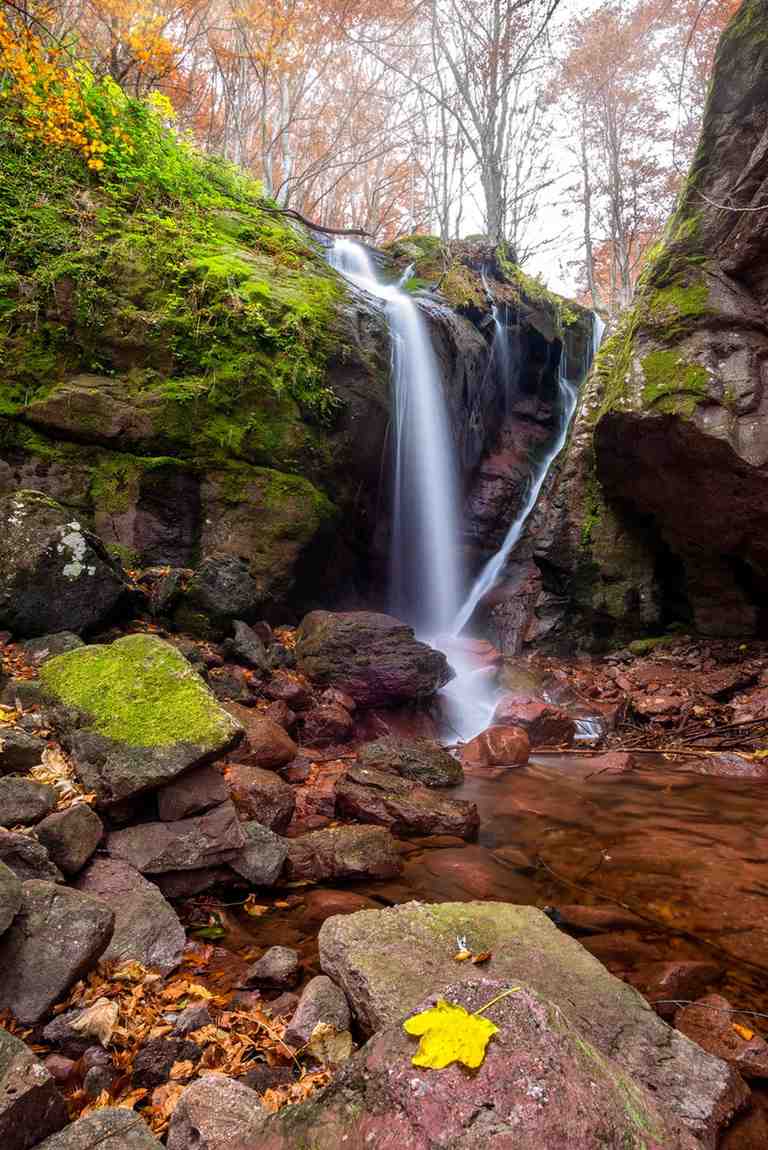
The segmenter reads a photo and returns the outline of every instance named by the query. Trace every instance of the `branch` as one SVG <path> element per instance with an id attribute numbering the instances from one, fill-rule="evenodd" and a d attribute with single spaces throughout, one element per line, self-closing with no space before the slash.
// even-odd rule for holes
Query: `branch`
<path id="1" fill-rule="evenodd" d="M 352 228 L 342 229 L 323 226 L 311 221 L 294 209 L 274 207 L 270 205 L 260 204 L 259 209 L 270 215 L 287 217 L 298 221 L 311 230 L 325 234 L 334 235 L 351 235 L 367 237 L 371 237 L 371 233 L 359 228 Z"/>

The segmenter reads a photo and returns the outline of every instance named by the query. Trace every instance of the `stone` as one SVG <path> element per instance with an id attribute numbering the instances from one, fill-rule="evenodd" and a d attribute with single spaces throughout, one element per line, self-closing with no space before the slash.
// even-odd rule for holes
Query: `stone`
<path id="1" fill-rule="evenodd" d="M 113 858 L 123 859 L 144 875 L 179 870 L 194 870 L 231 861 L 246 843 L 233 803 L 227 801 L 207 813 L 171 823 L 163 822 L 145 823 L 110 832 L 106 840 L 106 849 Z"/>
<path id="2" fill-rule="evenodd" d="M 234 876 L 229 867 L 223 866 L 207 867 L 187 871 L 183 870 L 165 872 L 153 876 L 153 880 L 164 895 L 170 899 L 184 899 L 209 890 L 221 885 L 232 886 Z"/>
<path id="3" fill-rule="evenodd" d="M 52 1074 L 22 1041 L 4 1029 L 0 1029 L 0 1144 L 4 1150 L 28 1150 L 67 1123 L 67 1112 L 65 1103 L 56 1086 L 56 1080 Z"/>
<path id="4" fill-rule="evenodd" d="M 674 1017 L 681 1001 L 699 998 L 722 974 L 721 966 L 713 962 L 698 960 L 673 960 L 645 965 L 627 975 L 627 980 L 640 991 L 662 1018 L 670 1019 Z"/>
<path id="5" fill-rule="evenodd" d="M 77 1060 L 81 1059 L 89 1048 L 92 1038 L 83 1034 L 74 1028 L 73 1024 L 79 1019 L 84 1012 L 84 1008 L 74 1008 L 57 1015 L 43 1028 L 42 1037 L 45 1042 L 55 1046 L 70 1058 Z"/>
<path id="6" fill-rule="evenodd" d="M 323 705 L 330 705 L 339 706 L 351 714 L 356 710 L 356 704 L 352 696 L 343 691 L 333 688 L 327 688 L 319 695 L 319 702 Z"/>
<path id="7" fill-rule="evenodd" d="M 12 827 L 16 825 L 28 826 L 38 822 L 53 810 L 57 801 L 56 791 L 51 786 L 29 779 L 13 775 L 7 775 L 0 778 L 0 819 L 4 827 Z"/>
<path id="8" fill-rule="evenodd" d="M 319 933 L 320 968 L 344 990 L 363 1033 L 369 1034 L 413 1012 L 425 995 L 442 992 L 446 987 L 478 978 L 477 967 L 454 962 L 458 937 L 465 937 L 473 952 L 491 951 L 482 973 L 506 987 L 517 985 L 520 980 L 578 1025 L 582 1039 L 613 1059 L 640 1085 L 648 1088 L 666 1110 L 681 1117 L 705 1146 L 712 1147 L 719 1127 L 743 1104 L 747 1094 L 742 1080 L 723 1062 L 706 1054 L 664 1023 L 635 990 L 611 975 L 580 944 L 558 930 L 540 910 L 494 901 L 428 905 L 409 903 L 377 911 L 365 911 L 326 920 Z"/>
<path id="9" fill-rule="evenodd" d="M 493 717 L 493 725 L 521 728 L 526 731 L 531 748 L 544 745 L 569 745 L 573 742 L 576 730 L 576 724 L 573 718 L 560 708 L 532 695 L 508 694 L 497 704 Z"/>
<path id="10" fill-rule="evenodd" d="M 768 1042 L 752 1028 L 752 1016 L 734 1011 L 727 999 L 717 994 L 709 994 L 677 1011 L 674 1016 L 674 1026 L 703 1049 L 731 1064 L 746 1078 L 759 1080 L 768 1079 Z M 739 1026 L 741 1033 L 734 1027 Z"/>
<path id="11" fill-rule="evenodd" d="M 66 1084 L 71 1080 L 76 1066 L 76 1061 L 58 1054 L 51 1054 L 44 1059 L 43 1064 L 55 1081 L 60 1084 Z"/>
<path id="12" fill-rule="evenodd" d="M 101 541 L 60 505 L 42 493 L 34 491 L 18 491 L 0 498 L 0 627 L 7 627 L 16 637 L 30 637 L 68 629 L 80 633 L 104 624 L 117 608 L 126 593 L 126 584 Z"/>
<path id="13" fill-rule="evenodd" d="M 0 730 L 0 774 L 23 774 L 41 763 L 46 744 L 43 740 L 19 728 L 3 726 Z"/>
<path id="14" fill-rule="evenodd" d="M 208 685 L 217 700 L 223 703 L 236 702 L 247 707 L 253 706 L 256 700 L 256 693 L 250 672 L 246 672 L 243 668 L 236 664 L 226 664 L 220 667 L 212 667 L 207 673 Z"/>
<path id="15" fill-rule="evenodd" d="M 281 1066 L 270 1066 L 263 1063 L 259 1063 L 237 1081 L 259 1094 L 263 1093 L 278 1086 L 287 1085 L 294 1081 L 293 1068 Z"/>
<path id="16" fill-rule="evenodd" d="M 530 747 L 528 736 L 520 727 L 492 726 L 461 746 L 459 752 L 461 764 L 465 768 L 507 766 L 521 766 L 528 762 Z"/>
<path id="17" fill-rule="evenodd" d="M 114 912 L 100 899 L 46 881 L 30 880 L 22 885 L 22 905 L 11 927 L 0 939 L 0 1006 L 9 1009 L 16 1019 L 25 1024 L 37 1023 L 54 1004 L 64 997 L 69 988 L 93 966 L 108 946 L 113 931 Z"/>
<path id="18" fill-rule="evenodd" d="M 413 629 L 391 616 L 369 612 L 332 613 L 325 611 L 313 611 L 303 619 L 297 633 L 296 656 L 299 669 L 321 687 L 332 686 L 349 694 L 359 707 L 373 707 L 430 697 L 454 676 L 444 654 L 415 639 Z"/>
<path id="19" fill-rule="evenodd" d="M 284 729 L 284 730 L 289 731 L 295 726 L 297 719 L 296 713 L 290 709 L 287 703 L 280 700 L 276 700 L 269 705 L 263 713 L 263 716 Z"/>
<path id="20" fill-rule="evenodd" d="M 275 773 L 253 765 L 233 764 L 226 767 L 224 774 L 229 794 L 240 814 L 277 832 L 285 831 L 291 821 L 295 806 L 295 796 L 293 788 L 278 777 Z"/>
<path id="21" fill-rule="evenodd" d="M 102 1092 L 111 1088 L 115 1074 L 115 1070 L 105 1066 L 94 1066 L 87 1070 L 83 1079 L 83 1088 L 88 1096 L 92 1099 L 97 1098 Z"/>
<path id="22" fill-rule="evenodd" d="M 227 710 L 242 726 L 245 732 L 245 739 L 242 747 L 238 749 L 238 758 L 241 762 L 266 769 L 278 769 L 288 763 L 296 756 L 298 749 L 292 738 L 278 725 L 262 715 L 235 703 L 225 704 Z"/>
<path id="23" fill-rule="evenodd" d="M 4 863 L 0 863 L 0 936 L 9 928 L 21 906 L 22 900 L 22 883 L 15 873 Z"/>
<path id="24" fill-rule="evenodd" d="M 302 929 L 309 934 L 315 934 L 326 919 L 335 915 L 349 914 L 364 909 L 379 909 L 380 904 L 367 896 L 351 890 L 336 890 L 327 888 L 306 891 L 303 897 L 301 919 Z"/>
<path id="25" fill-rule="evenodd" d="M 182 630 L 205 636 L 219 637 L 226 634 L 235 619 L 246 619 L 253 616 L 261 597 L 257 583 L 251 574 L 247 563 L 241 558 L 231 555 L 218 555 L 204 559 L 189 582 L 175 614 L 176 621 Z"/>
<path id="26" fill-rule="evenodd" d="M 320 1023 L 331 1025 L 338 1031 L 348 1031 L 351 1025 L 351 1016 L 348 1003 L 343 992 L 331 979 L 324 975 L 318 975 L 310 980 L 302 992 L 298 1006 L 285 1031 L 284 1038 L 287 1043 L 297 1048 L 304 1046 L 309 1040 L 316 1025 Z"/>
<path id="27" fill-rule="evenodd" d="M 200 1001 L 192 1003 L 181 1011 L 175 1021 L 173 1029 L 173 1034 L 184 1036 L 211 1024 L 213 1020 L 206 1001 Z"/>
<path id="28" fill-rule="evenodd" d="M 300 980 L 299 953 L 292 949 L 282 946 L 271 946 L 263 956 L 249 967 L 244 981 L 246 985 L 262 988 L 285 990 L 294 987 Z"/>
<path id="29" fill-rule="evenodd" d="M 158 815 L 162 821 L 177 821 L 206 811 L 226 801 L 229 796 L 229 791 L 222 773 L 212 763 L 195 768 L 168 785 L 159 789 L 157 793 Z"/>
<path id="30" fill-rule="evenodd" d="M 183 1037 L 160 1037 L 144 1042 L 133 1063 L 133 1081 L 139 1085 L 150 1087 L 163 1085 L 170 1080 L 172 1067 L 177 1063 L 189 1061 L 195 1064 L 201 1056 L 202 1050 L 195 1042 Z M 191 1077 L 192 1071 L 185 1077 Z"/>
<path id="31" fill-rule="evenodd" d="M 26 659 L 34 666 L 38 666 L 49 658 L 83 646 L 83 641 L 80 636 L 70 631 L 63 631 L 52 634 L 48 634 L 27 640 L 22 646 Z"/>
<path id="32" fill-rule="evenodd" d="M 232 1150 L 260 1144 L 254 1140 L 259 1136 L 262 1124 L 262 1111 L 257 1095 L 245 1085 L 223 1075 L 206 1075 L 194 1081 L 183 1092 L 172 1115 L 167 1140 L 167 1150 Z"/>
<path id="33" fill-rule="evenodd" d="M 392 772 L 428 787 L 441 787 L 459 785 L 464 779 L 462 765 L 434 739 L 398 739 L 389 737 L 365 744 L 358 753 L 358 761 L 361 766 Z"/>
<path id="34" fill-rule="evenodd" d="M 274 701 L 285 702 L 295 713 L 305 710 L 312 704 L 312 696 L 311 689 L 307 683 L 300 681 L 298 677 L 287 673 L 283 670 L 277 670 L 271 679 L 264 685 L 263 690 L 265 697 Z"/>
<path id="35" fill-rule="evenodd" d="M 395 835 L 410 834 L 424 835 L 447 834 L 469 839 L 476 837 L 479 824 L 479 816 L 475 803 L 447 798 L 432 789 L 393 774 L 360 766 L 352 766 L 336 785 L 336 806 L 339 814 L 367 823 L 374 823 L 388 827 Z"/>
<path id="36" fill-rule="evenodd" d="M 301 741 L 304 745 L 314 747 L 325 747 L 335 744 L 346 742 L 353 736 L 354 724 L 351 714 L 344 708 L 336 704 L 325 704 L 310 709 L 302 715 Z"/>
<path id="37" fill-rule="evenodd" d="M 171 782 L 188 769 L 220 756 L 234 746 L 243 733 L 238 723 L 220 707 L 204 683 L 181 653 L 170 644 L 149 634 L 132 634 L 109 645 L 90 645 L 46 661 L 40 671 L 43 689 L 52 709 L 54 721 L 75 761 L 78 775 L 87 791 L 96 793 L 99 805 L 106 808 L 124 799 Z"/>
<path id="38" fill-rule="evenodd" d="M 51 813 L 36 826 L 35 835 L 48 852 L 49 856 L 65 875 L 71 876 L 77 874 L 96 850 L 102 838 L 104 827 L 98 815 L 86 803 L 77 803 L 64 810 Z"/>
<path id="39" fill-rule="evenodd" d="M 546 911 L 556 924 L 591 934 L 599 934 L 614 930 L 632 929 L 648 929 L 648 923 L 638 916 L 619 907 L 605 906 L 585 906 L 574 904 L 568 904 L 550 908 Z"/>
<path id="40" fill-rule="evenodd" d="M 51 860 L 45 847 L 35 839 L 25 833 L 7 831 L 0 828 L 0 858 L 22 882 L 32 879 L 40 879 L 51 882 L 64 882 L 63 875 Z"/>
<path id="41" fill-rule="evenodd" d="M 281 875 L 288 853 L 288 843 L 261 823 L 250 821 L 241 824 L 241 829 L 245 836 L 247 845 L 229 864 L 234 871 L 255 886 L 272 886 Z"/>
<path id="42" fill-rule="evenodd" d="M 715 755 L 709 755 L 700 759 L 686 758 L 680 768 L 688 772 L 703 775 L 725 778 L 745 778 L 768 779 L 768 764 L 758 761 L 753 761 L 736 754 L 723 753 Z"/>
<path id="43" fill-rule="evenodd" d="M 400 873 L 402 864 L 391 835 L 384 827 L 352 827 L 324 828 L 287 841 L 288 851 L 285 867 L 286 878 L 290 881 L 309 881 L 320 882 L 339 879 L 390 878 Z"/>
<path id="44" fill-rule="evenodd" d="M 128 1109 L 102 1108 L 79 1119 L 39 1145 L 35 1150 L 162 1150 L 162 1145 L 153 1135 L 140 1115 Z"/>
<path id="45" fill-rule="evenodd" d="M 289 1018 L 294 1014 L 299 1002 L 299 995 L 292 991 L 285 991 L 276 998 L 268 1001 L 267 1008 L 272 1018 Z"/>
<path id="46" fill-rule="evenodd" d="M 235 620 L 233 626 L 233 636 L 225 641 L 225 649 L 236 659 L 242 663 L 262 673 L 266 673 L 269 669 L 269 661 L 266 649 L 262 641 L 253 629 L 241 620 Z"/>
<path id="47" fill-rule="evenodd" d="M 167 973 L 175 969 L 181 961 L 186 941 L 186 935 L 176 913 L 156 885 L 146 880 L 132 865 L 118 858 L 99 858 L 92 861 L 78 879 L 76 885 L 81 892 L 101 898 L 113 911 L 115 916 L 113 936 L 103 956 L 103 960 L 116 962 L 135 961 L 149 969 Z"/>

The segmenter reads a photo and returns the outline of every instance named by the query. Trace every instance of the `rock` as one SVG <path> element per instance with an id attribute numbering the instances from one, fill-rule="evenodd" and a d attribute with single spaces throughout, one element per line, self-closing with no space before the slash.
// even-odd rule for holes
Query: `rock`
<path id="1" fill-rule="evenodd" d="M 105 1065 L 103 1066 L 94 1066 L 87 1070 L 83 1079 L 83 1088 L 88 1096 L 92 1099 L 96 1098 L 104 1091 L 110 1089 L 116 1072 Z"/>
<path id="2" fill-rule="evenodd" d="M 367 896 L 348 890 L 337 890 L 325 888 L 308 891 L 304 894 L 301 917 L 302 929 L 311 934 L 315 934 L 326 919 L 335 915 L 349 914 L 364 909 L 379 909 L 381 905 Z"/>
<path id="3" fill-rule="evenodd" d="M 66 1124 L 67 1112 L 64 1100 L 57 1090 L 55 1078 L 24 1043 L 4 1029 L 0 1029 L 0 1144 L 4 1150 L 27 1150 Z"/>
<path id="4" fill-rule="evenodd" d="M 293 988 L 300 979 L 299 953 L 294 950 L 283 946 L 271 946 L 261 958 L 249 967 L 244 982 L 249 986 L 281 990 Z"/>
<path id="5" fill-rule="evenodd" d="M 706 961 L 674 960 L 648 964 L 627 975 L 627 980 L 640 991 L 661 1017 L 672 1020 L 682 1000 L 698 999 L 722 973 L 722 969 L 717 963 Z"/>
<path id="6" fill-rule="evenodd" d="M 260 1063 L 237 1081 L 259 1094 L 278 1086 L 290 1084 L 294 1079 L 293 1071 L 290 1067 L 272 1066 Z"/>
<path id="7" fill-rule="evenodd" d="M 752 1029 L 752 1018 L 748 1015 L 742 1015 L 732 1009 L 728 1000 L 717 994 L 709 994 L 677 1011 L 674 1017 L 674 1026 L 703 1049 L 733 1065 L 745 1078 L 768 1079 L 768 1042 Z M 734 1026 L 741 1028 L 741 1034 Z"/>
<path id="8" fill-rule="evenodd" d="M 362 766 L 391 772 L 429 787 L 440 787 L 458 785 L 464 780 L 461 764 L 435 740 L 425 739 L 402 740 L 393 738 L 384 738 L 364 745 L 358 753 L 358 762 Z"/>
<path id="9" fill-rule="evenodd" d="M 395 835 L 408 834 L 426 835 L 447 834 L 467 838 L 475 837 L 480 824 L 476 805 L 465 801 L 449 799 L 431 789 L 390 773 L 353 765 L 336 785 L 336 806 L 340 815 L 388 827 Z"/>
<path id="10" fill-rule="evenodd" d="M 323 705 L 331 705 L 340 707 L 352 715 L 356 709 L 356 704 L 352 696 L 343 691 L 333 688 L 327 688 L 319 695 L 319 702 Z"/>
<path id="11" fill-rule="evenodd" d="M 277 832 L 285 831 L 293 815 L 295 804 L 294 789 L 272 772 L 253 765 L 233 764 L 225 768 L 225 780 L 230 796 L 240 812 L 247 817 Z"/>
<path id="12" fill-rule="evenodd" d="M 39 680 L 35 679 L 27 679 L 15 678 L 8 681 L 3 688 L 0 700 L 3 705 L 25 710 L 29 710 L 39 707 L 42 701 L 42 693 Z"/>
<path id="13" fill-rule="evenodd" d="M 234 658 L 248 666 L 262 673 L 266 673 L 269 669 L 269 661 L 266 649 L 262 641 L 252 628 L 240 620 L 235 620 L 233 625 L 234 635 L 226 641 L 225 648 Z"/>
<path id="14" fill-rule="evenodd" d="M 39 821 L 52 811 L 58 801 L 54 788 L 40 782 L 14 775 L 8 775 L 0 778 L 0 818 L 3 826 L 10 827 L 17 825 L 31 825 Z"/>
<path id="15" fill-rule="evenodd" d="M 271 700 L 285 703 L 294 711 L 299 712 L 307 709 L 312 703 L 312 693 L 308 684 L 299 680 L 297 676 L 289 674 L 282 670 L 277 670 L 270 681 L 265 684 L 263 688 L 264 695 Z"/>
<path id="16" fill-rule="evenodd" d="M 529 761 L 530 745 L 527 733 L 518 727 L 492 726 L 461 746 L 459 753 L 462 766 L 466 768 L 500 766 L 517 766 L 524 765 Z"/>
<path id="17" fill-rule="evenodd" d="M 353 735 L 354 723 L 349 711 L 335 704 L 325 704 L 306 711 L 302 717 L 302 743 L 308 746 L 323 747 L 348 741 Z"/>
<path id="18" fill-rule="evenodd" d="M 37 491 L 18 491 L 0 498 L 0 625 L 20 637 L 36 636 L 67 629 L 80 633 L 103 624 L 115 610 L 126 592 L 126 585 L 100 540 L 82 527 L 81 523 L 56 502 Z"/>
<path id="19" fill-rule="evenodd" d="M 242 726 L 245 732 L 245 742 L 238 752 L 238 757 L 241 762 L 266 769 L 277 769 L 287 764 L 296 756 L 298 748 L 286 731 L 270 720 L 235 703 L 229 703 L 225 708 Z"/>
<path id="20" fill-rule="evenodd" d="M 231 1150 L 239 1147 L 256 1146 L 262 1123 L 262 1111 L 256 1094 L 246 1086 L 224 1075 L 206 1075 L 196 1080 L 184 1090 L 172 1115 L 167 1140 L 167 1150 Z"/>
<path id="21" fill-rule="evenodd" d="M 619 907 L 603 906 L 586 906 L 571 904 L 552 907 L 550 916 L 556 924 L 593 934 L 598 934 L 616 930 L 648 929 L 648 923 L 638 916 Z M 590 763 L 595 761 L 590 757 Z"/>
<path id="22" fill-rule="evenodd" d="M 106 949 L 112 936 L 114 912 L 100 899 L 48 882 L 32 879 L 22 885 L 22 905 L 11 927 L 0 939 L 0 1007 L 8 1008 L 17 1020 L 28 1025 L 39 1021 L 79 978 L 91 968 Z"/>
<path id="23" fill-rule="evenodd" d="M 9 928 L 21 906 L 22 900 L 22 883 L 15 873 L 4 863 L 0 863 L 0 936 Z"/>
<path id="24" fill-rule="evenodd" d="M 443 654 L 416 640 L 412 628 L 390 616 L 368 612 L 333 613 L 325 611 L 313 611 L 303 619 L 297 634 L 296 655 L 299 669 L 319 686 L 333 686 L 350 695 L 359 707 L 372 707 L 429 697 L 454 676 Z"/>
<path id="25" fill-rule="evenodd" d="M 238 723 L 217 704 L 207 687 L 180 652 L 169 644 L 151 635 L 134 634 L 107 645 L 88 646 L 48 660 L 41 668 L 41 681 L 47 698 L 54 708 L 54 719 L 75 759 L 78 775 L 88 791 L 97 793 L 99 805 L 107 807 L 133 795 L 167 784 L 188 769 L 225 753 L 242 735 Z"/>
<path id="26" fill-rule="evenodd" d="M 218 555 L 204 559 L 189 582 L 175 613 L 175 620 L 180 629 L 204 636 L 218 637 L 226 634 L 235 619 L 246 619 L 253 616 L 261 597 L 257 582 L 250 573 L 248 564 L 240 558 L 232 555 Z"/>
<path id="27" fill-rule="evenodd" d="M 190 771 L 157 792 L 158 814 L 162 821 L 177 821 L 208 810 L 226 801 L 229 796 L 229 790 L 222 774 L 214 765 L 203 765 Z"/>
<path id="28" fill-rule="evenodd" d="M 170 1080 L 171 1070 L 175 1063 L 191 1061 L 196 1064 L 201 1055 L 201 1049 L 195 1042 L 183 1037 L 159 1037 L 148 1041 L 143 1044 L 133 1063 L 133 1081 L 140 1085 L 150 1087 L 163 1085 Z M 191 1072 L 186 1078 L 193 1076 Z"/>
<path id="29" fill-rule="evenodd" d="M 84 645 L 82 639 L 72 631 L 62 631 L 57 633 L 45 635 L 28 640 L 21 646 L 28 661 L 35 666 L 38 666 L 49 658 L 74 650 Z"/>
<path id="30" fill-rule="evenodd" d="M 530 695 L 509 694 L 501 700 L 494 711 L 493 725 L 522 728 L 527 734 L 532 748 L 542 745 L 570 745 L 573 741 L 576 729 L 576 724 L 573 718 L 560 708 Z"/>
<path id="31" fill-rule="evenodd" d="M 153 880 L 164 895 L 170 899 L 180 899 L 187 898 L 212 889 L 221 885 L 231 886 L 233 881 L 233 873 L 227 866 L 206 867 L 187 871 L 182 870 L 166 872 L 153 876 Z"/>
<path id="32" fill-rule="evenodd" d="M 263 716 L 284 729 L 284 730 L 289 731 L 295 726 L 297 719 L 296 715 L 284 701 L 278 700 L 271 703 L 263 713 Z"/>
<path id="33" fill-rule="evenodd" d="M 377 827 L 336 827 L 322 829 L 287 841 L 286 877 L 290 881 L 305 880 L 319 882 L 338 879 L 389 878 L 401 873 L 402 863 L 395 849 L 394 840 L 387 830 Z"/>
<path id="34" fill-rule="evenodd" d="M 101 840 L 104 828 L 97 814 L 86 803 L 78 803 L 62 811 L 54 812 L 36 826 L 35 835 L 47 850 L 50 857 L 66 876 L 76 875 L 96 850 Z"/>
<path id="35" fill-rule="evenodd" d="M 79 1119 L 39 1145 L 35 1150 L 162 1150 L 162 1144 L 156 1140 L 139 1114 L 127 1109 L 101 1108 Z"/>
<path id="36" fill-rule="evenodd" d="M 454 962 L 457 936 L 465 937 L 473 952 L 490 951 L 492 956 L 482 973 L 508 987 L 521 978 L 536 994 L 562 1008 L 564 1018 L 577 1020 L 582 1039 L 612 1057 L 635 1081 L 651 1090 L 661 1105 L 684 1120 L 705 1145 L 712 1147 L 717 1129 L 746 1099 L 745 1085 L 726 1064 L 705 1054 L 668 1027 L 633 989 L 612 976 L 579 943 L 562 933 L 537 909 L 496 902 L 425 904 L 410 903 L 378 911 L 366 911 L 327 920 L 319 931 L 320 968 L 343 988 L 363 1032 L 368 1034 L 411 1013 L 426 994 L 442 992 L 446 986 L 478 978 L 477 967 Z"/>
<path id="37" fill-rule="evenodd" d="M 57 867 L 52 863 L 44 846 L 35 839 L 24 833 L 6 831 L 0 828 L 0 858 L 22 882 L 32 879 L 40 879 L 51 882 L 64 882 L 63 876 Z"/>
<path id="38" fill-rule="evenodd" d="M 23 774 L 41 763 L 46 744 L 43 740 L 19 728 L 3 726 L 0 730 L 0 774 Z"/>
<path id="39" fill-rule="evenodd" d="M 184 1036 L 212 1023 L 212 1018 L 206 1000 L 192 1003 L 180 1012 L 174 1024 L 173 1033 Z"/>
<path id="40" fill-rule="evenodd" d="M 722 753 L 703 757 L 699 759 L 687 758 L 681 766 L 684 771 L 703 775 L 726 778 L 745 778 L 768 779 L 768 764 L 760 761 L 749 760 L 737 754 Z"/>
<path id="41" fill-rule="evenodd" d="M 144 875 L 179 870 L 193 870 L 231 861 L 246 843 L 233 805 L 229 800 L 205 814 L 171 823 L 164 822 L 146 823 L 111 832 L 106 839 L 107 852 L 114 858 L 124 859 Z"/>
<path id="42" fill-rule="evenodd" d="M 318 975 L 309 981 L 303 991 L 297 1008 L 284 1034 L 285 1042 L 297 1048 L 304 1046 L 308 1041 L 316 1025 L 322 1023 L 332 1025 L 338 1031 L 350 1030 L 351 1017 L 348 1003 L 343 992 L 331 979 L 324 975 Z"/>
<path id="43" fill-rule="evenodd" d="M 216 699 L 223 703 L 235 702 L 248 707 L 253 706 L 257 697 L 253 682 L 249 673 L 237 664 L 225 664 L 224 666 L 211 668 L 207 674 L 208 684 Z"/>
<path id="44" fill-rule="evenodd" d="M 76 1066 L 75 1060 L 57 1054 L 48 1055 L 42 1063 L 58 1084 L 65 1084 L 71 1080 Z"/>
<path id="45" fill-rule="evenodd" d="M 274 1018 L 289 1018 L 294 1014 L 299 1002 L 299 995 L 291 991 L 285 991 L 276 998 L 269 1001 L 267 1008 L 270 1014 Z"/>
<path id="46" fill-rule="evenodd" d="M 241 824 L 241 829 L 245 836 L 247 845 L 229 864 L 235 872 L 256 886 L 272 886 L 281 875 L 288 852 L 288 843 L 259 822 L 252 821 Z"/>
<path id="47" fill-rule="evenodd" d="M 156 885 L 143 878 L 141 873 L 119 858 L 98 859 L 91 862 L 76 882 L 78 890 L 102 899 L 115 912 L 114 933 L 102 959 L 120 962 L 135 961 L 149 969 L 167 973 L 175 969 L 180 963 L 186 942 L 185 932 L 176 914 Z"/>
<path id="48" fill-rule="evenodd" d="M 75 1060 L 81 1059 L 89 1048 L 92 1038 L 75 1029 L 73 1025 L 84 1013 L 84 1008 L 74 1008 L 66 1011 L 58 1015 L 42 1029 L 42 1037 L 44 1041 L 57 1047 L 69 1057 Z"/>

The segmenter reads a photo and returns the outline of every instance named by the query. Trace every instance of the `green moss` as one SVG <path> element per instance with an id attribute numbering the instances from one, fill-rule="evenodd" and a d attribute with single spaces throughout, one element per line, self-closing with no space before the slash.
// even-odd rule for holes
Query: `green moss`
<path id="1" fill-rule="evenodd" d="M 645 382 L 642 391 L 642 400 L 645 408 L 653 408 L 665 414 L 679 414 L 689 418 L 693 413 L 699 401 L 708 395 L 709 375 L 702 365 L 686 361 L 677 351 L 670 349 L 658 349 L 644 356 L 641 362 Z"/>
<path id="2" fill-rule="evenodd" d="M 44 692 L 67 706 L 86 714 L 94 731 L 103 736 L 132 746 L 163 747 L 182 741 L 206 747 L 218 745 L 233 734 L 233 721 L 220 707 L 189 663 L 175 648 L 153 636 L 136 634 L 106 646 L 87 646 L 48 660 L 41 669 L 40 676 Z"/>
<path id="3" fill-rule="evenodd" d="M 672 645 L 679 641 L 679 635 L 666 635 L 658 637 L 652 637 L 635 640 L 629 644 L 628 648 L 634 655 L 643 656 L 651 653 L 658 648 Z"/>
<path id="4" fill-rule="evenodd" d="M 604 503 L 600 484 L 593 470 L 591 470 L 585 485 L 581 531 L 581 542 L 584 547 L 589 547 L 593 532 L 601 521 L 604 509 Z"/>
<path id="5" fill-rule="evenodd" d="M 708 286 L 702 280 L 688 285 L 677 283 L 651 291 L 644 301 L 643 316 L 646 326 L 656 330 L 658 336 L 666 340 L 673 341 L 684 336 L 696 320 L 710 314 Z"/>
<path id="6" fill-rule="evenodd" d="M 454 261 L 442 279 L 439 290 L 451 306 L 457 309 L 476 307 L 482 307 L 487 300 L 479 276 L 464 264 Z"/>

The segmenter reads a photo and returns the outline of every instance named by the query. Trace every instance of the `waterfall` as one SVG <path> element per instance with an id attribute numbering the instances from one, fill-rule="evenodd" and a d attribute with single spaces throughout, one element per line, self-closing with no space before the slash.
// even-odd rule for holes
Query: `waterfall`
<path id="1" fill-rule="evenodd" d="M 460 603 L 461 585 L 458 510 L 458 485 L 455 472 L 455 450 L 450 430 L 440 370 L 425 318 L 413 298 L 401 288 L 409 272 L 395 285 L 379 279 L 373 260 L 363 245 L 347 239 L 335 240 L 328 260 L 353 285 L 382 301 L 391 339 L 391 367 L 394 404 L 394 475 L 390 583 L 390 600 L 392 613 L 409 622 L 421 635 L 432 636 L 448 631 Z"/>

